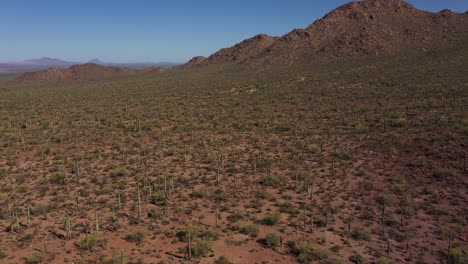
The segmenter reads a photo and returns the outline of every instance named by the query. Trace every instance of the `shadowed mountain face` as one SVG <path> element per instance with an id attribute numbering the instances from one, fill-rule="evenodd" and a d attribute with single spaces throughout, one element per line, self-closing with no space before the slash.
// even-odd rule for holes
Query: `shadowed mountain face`
<path id="1" fill-rule="evenodd" d="M 380 56 L 397 54 L 403 52 L 414 51 L 418 52 L 433 50 L 453 42 L 468 40 L 468 14 L 455 14 L 449 10 L 444 10 L 438 13 L 432 13 L 419 10 L 403 0 L 366 0 L 358 2 L 351 2 L 332 11 L 305 29 L 296 29 L 281 37 L 273 37 L 266 35 L 259 35 L 244 41 L 229 48 L 222 49 L 209 57 L 196 63 L 192 61 L 184 66 L 204 65 L 230 62 L 256 64 L 268 63 L 277 64 L 288 64 L 298 61 L 309 61 L 326 60 L 343 57 L 368 56 Z"/>

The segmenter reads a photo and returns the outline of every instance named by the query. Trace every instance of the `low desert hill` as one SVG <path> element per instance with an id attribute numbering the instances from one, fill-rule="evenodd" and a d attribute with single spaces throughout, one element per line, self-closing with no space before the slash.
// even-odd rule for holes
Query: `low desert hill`
<path id="1" fill-rule="evenodd" d="M 85 81 L 105 79 L 119 77 L 123 77 L 159 73 L 165 71 L 165 69 L 158 67 L 152 67 L 141 69 L 136 69 L 104 66 L 93 63 L 88 63 L 84 64 L 74 65 L 68 68 L 61 68 L 53 67 L 43 71 L 31 72 L 24 73 L 14 81 L 21 84 L 28 83 L 45 83 L 43 82 L 52 83 L 60 82 L 81 81 Z"/>

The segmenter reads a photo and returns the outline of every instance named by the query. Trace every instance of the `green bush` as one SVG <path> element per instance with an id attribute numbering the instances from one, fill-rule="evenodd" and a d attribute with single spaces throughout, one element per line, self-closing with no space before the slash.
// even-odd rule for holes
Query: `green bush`
<path id="1" fill-rule="evenodd" d="M 195 242 L 195 243 L 192 250 L 192 253 L 194 257 L 206 257 L 211 251 L 212 253 L 212 243 L 210 240 L 204 239 L 200 239 Z"/>
<path id="2" fill-rule="evenodd" d="M 118 167 L 120 168 L 115 169 L 111 174 L 110 176 L 114 178 L 121 177 L 127 177 L 130 173 L 127 169 L 123 167 Z"/>
<path id="3" fill-rule="evenodd" d="M 262 176 L 259 182 L 261 185 L 266 186 L 275 186 L 279 184 L 279 177 L 275 175 L 269 175 L 267 176 Z"/>
<path id="4" fill-rule="evenodd" d="M 270 232 L 272 233 L 268 233 L 265 238 L 265 245 L 269 248 L 276 249 L 277 247 L 281 245 L 281 236 L 279 233 L 275 232 Z"/>
<path id="5" fill-rule="evenodd" d="M 369 127 L 366 124 L 362 123 L 358 123 L 354 125 L 353 131 L 356 133 L 364 133 L 369 131 Z"/>
<path id="6" fill-rule="evenodd" d="M 76 246 L 81 249 L 84 250 L 91 250 L 97 245 L 103 245 L 105 244 L 105 240 L 103 236 L 99 234 L 94 234 L 92 235 L 87 235 L 81 240 L 77 242 L 76 241 Z"/>
<path id="7" fill-rule="evenodd" d="M 358 254 L 354 255 L 353 255 L 349 257 L 350 262 L 352 262 L 354 264 L 361 264 L 365 263 L 365 261 L 364 257 Z"/>
<path id="8" fill-rule="evenodd" d="M 269 215 L 264 218 L 263 218 L 262 222 L 263 224 L 272 226 L 276 224 L 281 220 L 281 216 L 280 212 L 276 212 Z"/>
<path id="9" fill-rule="evenodd" d="M 205 188 L 200 188 L 200 189 L 192 191 L 191 197 L 192 195 L 192 197 L 201 198 L 205 197 L 206 193 L 206 192 Z"/>
<path id="10" fill-rule="evenodd" d="M 451 250 L 450 255 L 450 263 L 455 264 L 461 264 L 468 263 L 468 249 L 455 248 Z"/>
<path id="11" fill-rule="evenodd" d="M 218 240 L 219 238 L 219 233 L 218 229 L 214 228 L 209 228 L 200 232 L 198 236 L 204 239 L 211 240 L 211 241 Z"/>
<path id="12" fill-rule="evenodd" d="M 64 185 L 67 183 L 67 178 L 64 172 L 62 171 L 57 171 L 59 172 L 54 172 L 51 177 L 51 182 L 55 184 Z"/>
<path id="13" fill-rule="evenodd" d="M 153 204 L 162 206 L 166 205 L 167 201 L 166 193 L 164 191 L 161 191 L 154 193 L 151 198 L 151 200 Z"/>
<path id="14" fill-rule="evenodd" d="M 0 168 L 0 179 L 5 178 L 7 175 L 7 170 L 3 168 Z"/>
<path id="15" fill-rule="evenodd" d="M 148 212 L 148 217 L 154 219 L 162 219 L 164 216 L 164 212 L 162 211 L 150 211 L 152 212 Z"/>
<path id="16" fill-rule="evenodd" d="M 314 261 L 323 260 L 327 259 L 329 254 L 327 251 L 313 248 L 313 247 L 312 243 L 308 240 L 304 239 L 300 239 L 296 242 L 290 242 L 288 243 L 292 253 L 296 255 L 300 263 L 311 263 Z"/>
<path id="17" fill-rule="evenodd" d="M 246 215 L 245 211 L 241 210 L 236 210 L 235 212 L 227 217 L 228 220 L 232 223 L 236 222 L 243 219 Z"/>
<path id="18" fill-rule="evenodd" d="M 251 223 L 253 224 L 248 224 L 244 226 L 240 229 L 240 232 L 243 234 L 248 235 L 252 237 L 257 237 L 259 230 L 258 225 Z"/>
<path id="19" fill-rule="evenodd" d="M 136 229 L 131 232 L 127 234 L 126 234 L 125 238 L 127 241 L 136 243 L 139 246 L 143 246 L 146 233 L 147 232 L 143 229 Z"/>
<path id="20" fill-rule="evenodd" d="M 353 229 L 351 233 L 351 237 L 356 240 L 372 241 L 371 240 L 371 234 L 369 230 L 365 229 Z"/>
<path id="21" fill-rule="evenodd" d="M 258 225 L 251 222 L 240 221 L 231 225 L 231 230 L 236 231 L 238 231 L 243 234 L 248 235 L 252 237 L 256 237 L 258 234 Z"/>
<path id="22" fill-rule="evenodd" d="M 32 253 L 34 254 L 30 256 L 25 259 L 25 263 L 28 264 L 38 264 L 43 263 L 44 259 L 43 255 L 39 253 Z"/>
<path id="23" fill-rule="evenodd" d="M 48 212 L 49 212 L 50 208 L 48 205 L 42 204 L 40 204 L 35 207 L 31 209 L 31 213 L 33 216 L 37 216 L 45 214 Z"/>

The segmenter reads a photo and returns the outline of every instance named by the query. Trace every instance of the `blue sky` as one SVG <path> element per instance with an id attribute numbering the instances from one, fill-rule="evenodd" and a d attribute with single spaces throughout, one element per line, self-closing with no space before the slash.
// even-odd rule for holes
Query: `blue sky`
<path id="1" fill-rule="evenodd" d="M 126 62 L 147 61 L 167 61 L 182 62 L 196 55 L 208 55 L 221 48 L 230 46 L 244 39 L 260 33 L 275 35 L 282 35 L 295 28 L 304 28 L 334 8 L 347 2 L 346 0 L 125 0 L 0 0 L 0 61 L 11 61 L 49 56 L 75 61 L 85 61 L 97 57 L 106 61 Z M 457 12 L 468 12 L 468 0 L 409 0 L 417 8 L 430 11 L 439 11 L 445 7 Z"/>

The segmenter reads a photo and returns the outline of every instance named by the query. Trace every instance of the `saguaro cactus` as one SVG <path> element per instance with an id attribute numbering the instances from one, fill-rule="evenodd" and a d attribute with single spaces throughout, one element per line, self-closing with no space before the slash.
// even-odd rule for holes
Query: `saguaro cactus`
<path id="1" fill-rule="evenodd" d="M 99 220 L 97 212 L 95 214 L 95 225 L 96 233 L 100 232 L 99 231 Z"/>
<path id="2" fill-rule="evenodd" d="M 119 250 L 120 254 L 120 264 L 124 264 L 124 250 L 122 249 Z"/>
<path id="3" fill-rule="evenodd" d="M 141 203 L 140 188 L 139 182 L 137 182 L 137 206 L 138 214 L 138 218 L 141 218 Z"/>
<path id="4" fill-rule="evenodd" d="M 72 225 L 70 217 L 67 217 L 64 224 L 64 228 L 66 232 L 66 238 L 69 239 L 71 238 L 71 235 Z"/>
<path id="5" fill-rule="evenodd" d="M 27 209 L 27 221 L 28 225 L 30 225 L 31 219 L 30 207 L 28 204 Z"/>

